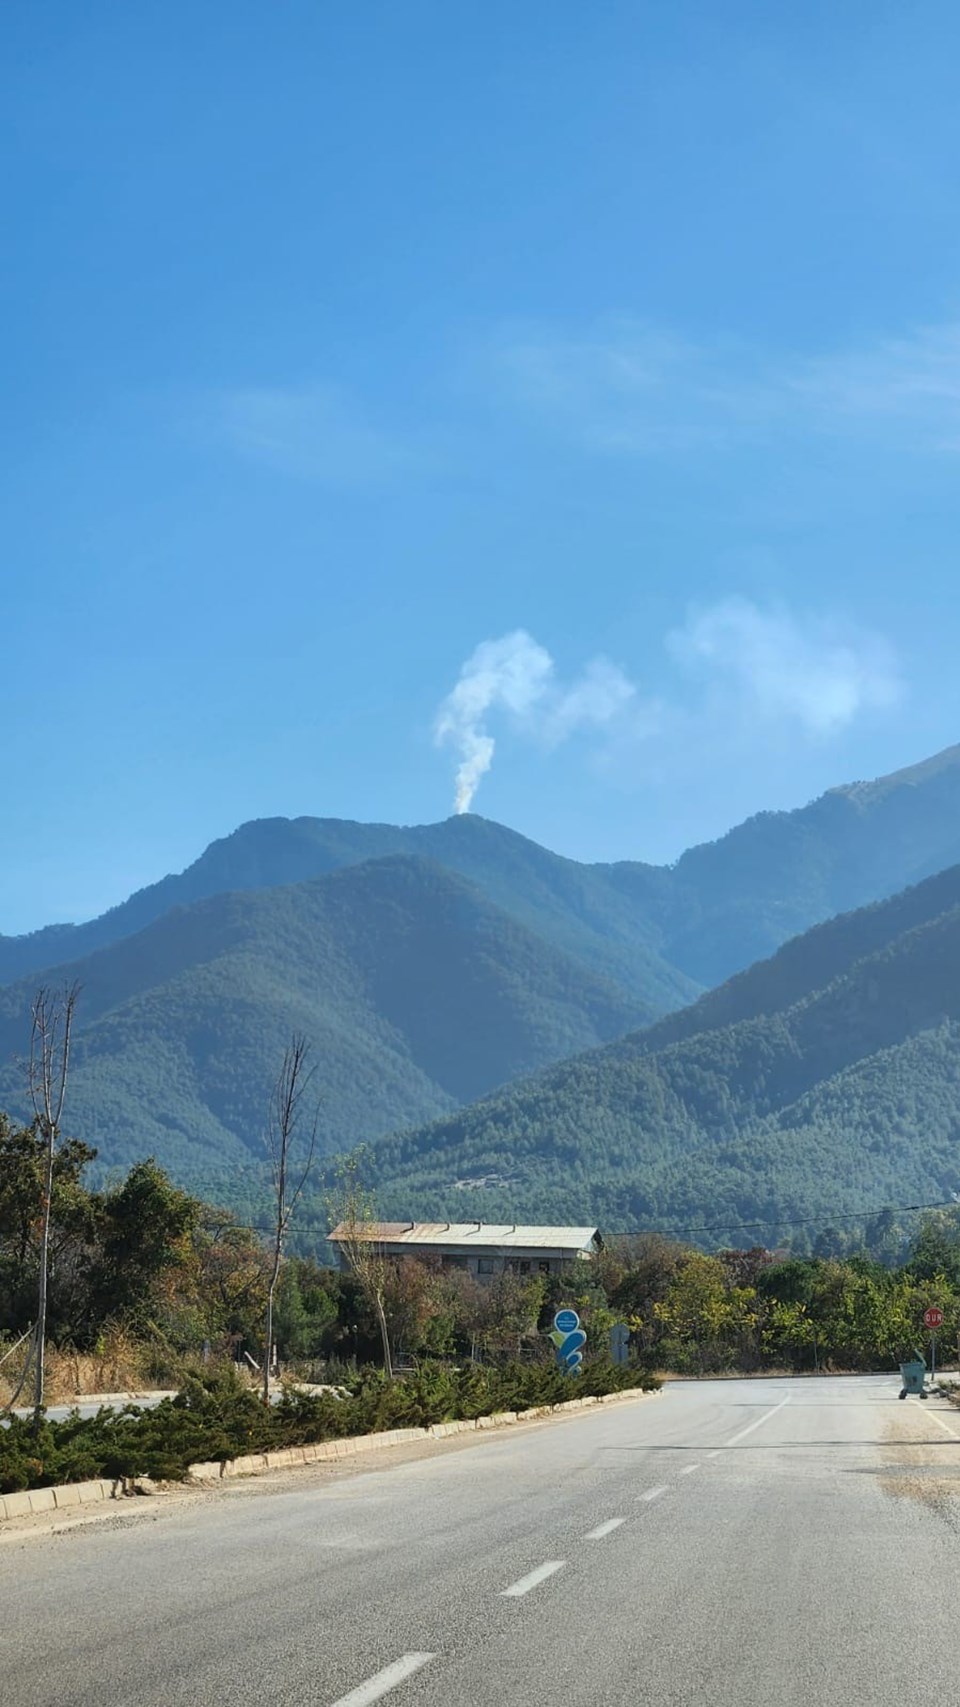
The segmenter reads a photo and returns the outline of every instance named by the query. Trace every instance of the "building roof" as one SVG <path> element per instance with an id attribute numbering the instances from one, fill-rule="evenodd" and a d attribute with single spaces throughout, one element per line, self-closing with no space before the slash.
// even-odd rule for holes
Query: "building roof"
<path id="1" fill-rule="evenodd" d="M 373 1242 L 435 1248 L 461 1248 L 465 1246 L 532 1249 L 562 1249 L 585 1250 L 599 1242 L 598 1229 L 594 1227 L 522 1226 L 514 1224 L 458 1223 L 441 1222 L 418 1223 L 406 1222 L 377 1222 L 349 1230 L 341 1222 L 329 1236 L 332 1242 L 344 1242 L 351 1237 Z"/>

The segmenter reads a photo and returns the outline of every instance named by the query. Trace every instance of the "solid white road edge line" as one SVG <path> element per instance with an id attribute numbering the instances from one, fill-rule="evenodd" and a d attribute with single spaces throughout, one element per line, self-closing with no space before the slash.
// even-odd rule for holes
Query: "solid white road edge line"
<path id="1" fill-rule="evenodd" d="M 762 1426 L 787 1405 L 790 1401 L 790 1394 L 763 1415 L 729 1438 L 725 1445 L 729 1447 L 734 1445 Z"/>
<path id="2" fill-rule="evenodd" d="M 938 1414 L 936 1410 L 931 1409 L 925 1405 L 918 1399 L 914 1399 L 913 1402 L 922 1413 L 936 1421 L 941 1428 L 955 1439 L 960 1438 L 956 1431 Z"/>
<path id="3" fill-rule="evenodd" d="M 501 1592 L 501 1596 L 518 1598 L 524 1595 L 564 1567 L 566 1561 L 547 1561 Z M 334 1707 L 340 1707 L 339 1703 Z"/>
<path id="4" fill-rule="evenodd" d="M 585 1540 L 599 1540 L 609 1534 L 625 1522 L 625 1517 L 616 1517 L 605 1521 L 586 1534 Z"/>
<path id="5" fill-rule="evenodd" d="M 655 1487 L 646 1491 L 639 1497 L 642 1502 L 650 1502 L 656 1499 L 668 1491 L 668 1487 L 664 1485 Z"/>
<path id="6" fill-rule="evenodd" d="M 431 1653 L 408 1653 L 333 1703 L 331 1707 L 368 1707 L 438 1656 Z"/>

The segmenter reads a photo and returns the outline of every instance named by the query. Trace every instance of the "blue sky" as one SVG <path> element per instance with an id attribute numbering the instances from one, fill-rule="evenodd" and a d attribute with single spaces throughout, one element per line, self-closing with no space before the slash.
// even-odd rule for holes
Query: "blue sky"
<path id="1" fill-rule="evenodd" d="M 4 716 L 0 776 L 7 828 L 0 853 L 0 931 L 96 914 L 250 817 L 284 813 L 431 822 L 464 802 L 576 857 L 666 859 L 763 807 L 797 805 L 834 783 L 898 768 L 960 738 L 957 571 L 960 453 L 960 225 L 958 197 L 960 14 L 950 5 L 625 4 L 257 3 L 13 4 L 0 22 L 7 262 L 0 276 L 5 343 L 2 407 Z"/>

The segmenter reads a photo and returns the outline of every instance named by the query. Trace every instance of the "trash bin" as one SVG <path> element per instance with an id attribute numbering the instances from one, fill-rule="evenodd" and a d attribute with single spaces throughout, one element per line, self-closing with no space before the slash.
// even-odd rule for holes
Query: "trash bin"
<path id="1" fill-rule="evenodd" d="M 899 1397 L 902 1401 L 909 1394 L 918 1396 L 922 1398 L 926 1397 L 924 1389 L 926 1373 L 926 1366 L 922 1358 L 900 1364 L 901 1388 Z"/>

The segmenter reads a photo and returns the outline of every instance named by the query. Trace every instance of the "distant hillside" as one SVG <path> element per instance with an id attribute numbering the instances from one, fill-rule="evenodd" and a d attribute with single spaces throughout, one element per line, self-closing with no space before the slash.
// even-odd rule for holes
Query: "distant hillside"
<path id="1" fill-rule="evenodd" d="M 502 826 L 469 814 L 430 826 L 402 827 L 306 817 L 253 821 L 211 845 L 189 869 L 145 889 L 100 918 L 85 924 L 49 927 L 25 937 L 0 937 L 0 985 L 82 957 L 141 931 L 172 908 L 221 894 L 295 884 L 373 859 L 403 855 L 429 859 L 477 884 L 499 909 L 642 1002 L 651 1018 L 682 1006 L 818 922 L 888 896 L 956 862 L 960 854 L 960 752 L 958 745 L 924 763 L 876 781 L 838 787 L 797 811 L 759 814 L 713 843 L 691 849 L 671 868 L 632 862 L 586 865 L 558 856 Z"/>
<path id="2" fill-rule="evenodd" d="M 688 850 L 665 879 L 659 869 L 625 863 L 609 868 L 614 880 L 658 926 L 657 947 L 664 958 L 702 986 L 710 987 L 772 953 L 782 943 L 816 923 L 890 895 L 956 863 L 960 853 L 960 746 L 954 746 L 926 762 L 875 781 L 835 788 L 799 811 L 758 814 L 713 843 Z"/>
<path id="3" fill-rule="evenodd" d="M 83 985 L 69 1101 L 69 1130 L 97 1145 L 106 1164 L 123 1164 L 150 1152 L 182 1178 L 263 1159 L 260 1138 L 268 1091 L 292 1026 L 303 1030 L 315 1046 L 323 1149 L 344 1148 L 403 1123 L 420 1122 L 545 1064 L 622 1032 L 647 1015 L 643 1006 L 497 909 L 470 883 L 422 860 L 399 857 L 366 863 L 299 885 L 218 896 L 167 913 L 144 930 L 50 974 L 51 982 L 77 977 Z M 0 990 L 0 1061 L 25 1050 L 32 979 Z M 22 1080 L 10 1066 L 0 1074 L 0 1106 L 22 1107 Z"/>
<path id="4" fill-rule="evenodd" d="M 426 859 L 474 882 L 498 908 L 595 972 L 616 981 L 629 996 L 639 998 L 649 1018 L 694 999 L 701 987 L 664 961 L 655 947 L 656 929 L 622 889 L 609 881 L 606 868 L 587 866 L 555 855 L 507 828 L 474 816 L 463 816 L 434 825 L 409 828 L 308 818 L 262 820 L 249 823 L 211 846 L 183 874 L 165 878 L 96 920 L 77 926 L 53 926 L 25 937 L 0 939 L 0 985 L 56 964 L 68 962 L 120 941 L 162 917 L 171 908 L 221 894 L 290 885 L 373 859 L 402 856 Z"/>
<path id="5" fill-rule="evenodd" d="M 754 1221 L 759 1235 L 775 1239 L 783 1221 L 945 1196 L 960 1187 L 960 866 L 902 895 L 812 931 L 678 1016 L 541 1074 L 416 1132 L 395 1136 L 379 1145 L 376 1158 L 383 1208 L 398 1214 L 597 1220 L 608 1227 L 663 1226 L 685 1231 Z M 506 1183 L 457 1189 L 457 1182 L 486 1178 Z"/>

